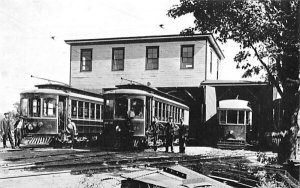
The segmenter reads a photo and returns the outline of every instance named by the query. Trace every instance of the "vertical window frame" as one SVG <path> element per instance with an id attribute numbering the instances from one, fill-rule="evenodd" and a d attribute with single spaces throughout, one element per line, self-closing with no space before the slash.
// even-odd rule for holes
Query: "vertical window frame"
<path id="1" fill-rule="evenodd" d="M 145 66 L 145 70 L 158 70 L 159 68 L 159 46 L 146 46 L 146 57 Z M 151 49 L 156 49 L 157 51 L 157 58 L 150 58 L 148 57 L 149 53 L 150 48 Z M 148 63 L 149 65 L 148 61 L 151 59 L 152 60 L 157 59 L 157 68 L 153 68 L 153 64 L 152 63 L 152 68 L 148 68 Z"/>
<path id="2" fill-rule="evenodd" d="M 114 71 L 124 71 L 125 67 L 125 47 L 115 47 L 117 48 L 112 48 L 112 61 L 111 70 Z M 123 69 L 114 69 L 114 64 L 115 60 L 121 60 L 119 59 L 115 59 L 115 51 L 118 51 L 116 50 L 121 50 L 123 51 L 123 55 L 121 61 L 122 59 Z"/>
<path id="3" fill-rule="evenodd" d="M 93 56 L 93 50 L 92 48 L 88 48 L 86 49 L 80 49 L 80 72 L 92 72 Z M 87 61 L 90 61 L 90 69 L 88 70 L 84 69 L 86 70 L 83 70 L 83 66 L 87 67 L 87 65 L 83 65 L 83 53 L 86 52 L 89 51 L 91 54 L 90 60 Z"/>
<path id="4" fill-rule="evenodd" d="M 213 63 L 213 56 L 212 58 L 213 54 L 212 50 L 210 50 L 210 72 L 212 75 Z"/>
<path id="5" fill-rule="evenodd" d="M 193 44 L 189 45 L 181 45 L 180 60 L 180 69 L 194 69 L 194 57 L 195 45 Z M 184 48 L 192 48 L 192 57 L 183 57 L 183 54 Z M 183 62 L 183 58 L 192 58 L 192 65 L 191 67 L 187 67 L 183 65 L 187 64 Z"/>

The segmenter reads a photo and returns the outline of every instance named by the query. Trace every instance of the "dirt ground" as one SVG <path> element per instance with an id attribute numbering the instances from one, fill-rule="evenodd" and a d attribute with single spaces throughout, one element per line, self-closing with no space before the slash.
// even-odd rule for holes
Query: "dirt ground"
<path id="1" fill-rule="evenodd" d="M 99 174 L 85 175 L 71 175 L 69 170 L 57 172 L 53 172 L 53 174 L 41 175 L 37 176 L 37 172 L 32 171 L 16 170 L 11 171 L 4 168 L 8 163 L 13 164 L 13 162 L 7 161 L 3 158 L 15 157 L 18 155 L 26 156 L 35 155 L 42 152 L 57 153 L 67 152 L 74 151 L 80 151 L 78 150 L 45 148 L 41 149 L 22 149 L 22 151 L 8 149 L 4 149 L 0 146 L 0 188 L 7 188 L 5 187 L 14 188 L 28 188 L 42 187 L 49 188 L 84 188 L 103 187 L 108 188 L 121 187 L 121 182 L 122 178 L 120 172 L 112 172 Z M 208 155 L 212 156 L 216 154 L 224 153 L 224 155 L 237 154 L 241 155 L 250 156 L 248 158 L 252 163 L 258 164 L 257 158 L 255 157 L 257 152 L 252 151 L 240 150 L 222 150 L 214 148 L 206 147 L 186 147 L 186 155 Z M 164 148 L 158 148 L 158 153 L 164 153 Z M 149 154 L 149 152 L 153 152 L 153 150 L 146 150 L 143 155 Z M 175 146 L 174 151 L 176 154 L 179 150 L 178 146 Z M 270 156 L 276 156 L 272 152 L 268 152 L 267 155 Z M 137 169 L 126 169 L 127 171 L 134 170 L 139 170 Z M 15 176 L 23 176 L 25 177 L 12 178 Z M 87 152 L 90 149 L 86 149 Z"/>

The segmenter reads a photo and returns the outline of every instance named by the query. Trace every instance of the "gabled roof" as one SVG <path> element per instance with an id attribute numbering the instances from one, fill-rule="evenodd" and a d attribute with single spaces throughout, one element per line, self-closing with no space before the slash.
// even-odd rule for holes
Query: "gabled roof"
<path id="1" fill-rule="evenodd" d="M 165 35 L 145 36 L 127 37 L 111 38 L 107 38 L 85 39 L 65 40 L 66 43 L 73 46 L 80 45 L 96 45 L 115 44 L 120 44 L 141 43 L 145 43 L 164 42 L 168 42 L 187 41 L 208 40 L 216 52 L 220 59 L 224 59 L 225 57 L 215 39 L 212 34 L 208 33 L 210 34 L 205 34 L 183 35 Z"/>

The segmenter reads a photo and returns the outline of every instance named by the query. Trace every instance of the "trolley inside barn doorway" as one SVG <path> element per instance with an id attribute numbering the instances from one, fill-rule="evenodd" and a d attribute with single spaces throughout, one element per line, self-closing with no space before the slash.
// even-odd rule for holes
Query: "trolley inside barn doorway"
<path id="1" fill-rule="evenodd" d="M 223 100 L 219 101 L 219 106 L 217 110 L 218 112 L 218 119 L 219 127 L 220 139 L 218 143 L 218 147 L 223 148 L 227 148 L 236 149 L 245 148 L 249 142 L 251 138 L 252 126 L 252 110 L 249 101 L 236 99 L 230 99 L 228 100 Z"/>

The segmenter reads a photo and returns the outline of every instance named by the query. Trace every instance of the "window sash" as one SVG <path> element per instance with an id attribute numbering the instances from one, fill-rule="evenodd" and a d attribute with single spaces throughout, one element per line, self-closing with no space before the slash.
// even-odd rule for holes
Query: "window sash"
<path id="1" fill-rule="evenodd" d="M 112 55 L 112 70 L 115 71 L 120 70 L 124 70 L 124 48 L 113 48 Z"/>
<path id="2" fill-rule="evenodd" d="M 190 69 L 194 68 L 194 46 L 192 45 L 188 45 L 186 46 L 181 46 L 181 61 L 180 68 L 183 69 Z"/>
<path id="3" fill-rule="evenodd" d="M 80 71 L 83 72 L 88 71 L 92 71 L 92 49 L 81 49 L 80 65 Z"/>
<path id="4" fill-rule="evenodd" d="M 152 47 L 147 47 L 146 50 L 146 70 L 156 70 L 158 69 L 159 55 L 159 47 L 155 46 L 150 46 Z"/>

